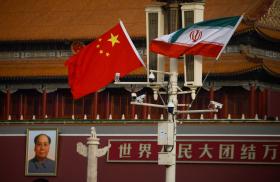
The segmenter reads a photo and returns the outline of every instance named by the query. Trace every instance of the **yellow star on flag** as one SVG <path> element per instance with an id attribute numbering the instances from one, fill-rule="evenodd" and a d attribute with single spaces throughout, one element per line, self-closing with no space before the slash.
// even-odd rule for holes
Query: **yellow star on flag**
<path id="1" fill-rule="evenodd" d="M 116 35 L 114 36 L 111 32 L 111 38 L 107 40 L 112 43 L 112 46 L 113 48 L 116 43 L 120 43 L 120 41 L 118 39 L 118 35 Z"/>

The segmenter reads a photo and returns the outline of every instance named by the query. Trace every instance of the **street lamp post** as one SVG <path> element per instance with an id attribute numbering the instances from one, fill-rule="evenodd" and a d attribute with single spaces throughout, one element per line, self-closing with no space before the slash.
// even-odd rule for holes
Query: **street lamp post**
<path id="1" fill-rule="evenodd" d="M 167 88 L 168 100 L 168 105 L 164 102 L 161 96 L 162 104 L 157 104 L 149 103 L 145 102 L 146 95 L 145 94 L 137 96 L 136 92 L 132 92 L 131 97 L 131 104 L 145 106 L 167 109 L 168 113 L 168 121 L 162 121 L 158 122 L 158 145 L 161 145 L 164 149 L 158 153 L 158 164 L 166 166 L 166 182 L 176 182 L 176 118 L 177 114 L 181 113 L 185 113 L 189 114 L 194 113 L 203 113 L 218 112 L 218 109 L 221 109 L 222 105 L 214 101 L 210 101 L 209 105 L 207 109 L 199 110 L 190 110 L 191 104 L 182 104 L 189 107 L 185 110 L 177 110 L 178 103 L 177 94 L 191 94 L 193 100 L 196 94 L 194 89 L 190 88 L 190 91 L 184 91 L 178 87 L 178 60 L 174 58 L 170 58 L 170 68 L 169 72 L 167 72 L 156 70 L 150 70 L 149 81 L 147 82 L 122 82 L 118 79 L 115 79 L 115 84 L 120 85 L 145 85 L 153 89 L 154 93 L 154 100 L 157 100 L 158 95 L 165 94 L 167 93 L 159 91 L 160 88 Z M 164 74 L 169 76 L 169 82 L 164 81 L 155 81 L 154 73 Z"/>
<path id="2" fill-rule="evenodd" d="M 166 182 L 175 182 L 176 180 L 176 112 L 178 103 L 177 96 L 177 92 L 178 72 L 178 66 L 177 59 L 173 58 L 170 58 L 170 73 L 172 73 L 172 74 L 170 77 L 169 97 L 168 100 L 169 104 L 170 102 L 174 104 L 173 112 L 168 112 L 168 122 L 171 122 L 173 125 L 174 130 L 170 130 L 171 132 L 172 133 L 168 135 L 173 135 L 173 146 L 168 146 L 166 150 L 170 152 L 171 160 L 171 165 L 167 166 L 166 169 Z"/>

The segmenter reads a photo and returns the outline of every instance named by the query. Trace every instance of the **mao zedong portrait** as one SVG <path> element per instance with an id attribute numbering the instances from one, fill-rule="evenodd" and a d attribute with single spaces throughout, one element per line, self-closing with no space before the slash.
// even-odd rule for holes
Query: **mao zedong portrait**
<path id="1" fill-rule="evenodd" d="M 28 172 L 31 173 L 55 173 L 55 161 L 48 158 L 48 154 L 50 149 L 51 139 L 48 135 L 44 134 L 38 134 L 34 139 L 34 143 L 35 145 L 34 150 L 35 154 L 34 158 L 28 161 Z"/>

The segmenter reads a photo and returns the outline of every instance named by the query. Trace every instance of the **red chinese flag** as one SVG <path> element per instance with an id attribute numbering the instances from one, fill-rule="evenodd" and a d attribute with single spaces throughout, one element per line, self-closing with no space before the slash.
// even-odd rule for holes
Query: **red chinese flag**
<path id="1" fill-rule="evenodd" d="M 65 64 L 68 68 L 68 82 L 74 99 L 77 99 L 88 94 L 99 90 L 107 85 L 115 79 L 115 73 L 120 73 L 120 77 L 124 76 L 130 72 L 144 65 L 144 63 L 141 58 L 131 40 L 122 22 L 121 22 L 100 37 L 83 48 L 78 54 L 71 57 L 67 60 Z"/>

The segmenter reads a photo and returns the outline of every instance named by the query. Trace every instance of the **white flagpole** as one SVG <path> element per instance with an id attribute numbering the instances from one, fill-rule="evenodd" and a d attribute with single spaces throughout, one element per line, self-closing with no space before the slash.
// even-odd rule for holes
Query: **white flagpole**
<path id="1" fill-rule="evenodd" d="M 120 25 L 127 39 L 131 46 L 134 51 L 134 52 L 138 58 L 139 60 L 142 64 L 145 69 L 147 69 L 145 64 L 136 48 L 131 39 L 122 21 L 120 19 Z"/>
<path id="2" fill-rule="evenodd" d="M 230 39 L 237 28 L 243 18 L 244 14 L 244 12 L 240 17 L 238 21 L 234 27 L 232 31 L 230 36 L 228 36 L 228 38 L 225 43 L 223 47 L 216 58 L 216 60 L 218 60 L 221 54 L 227 45 Z"/>

